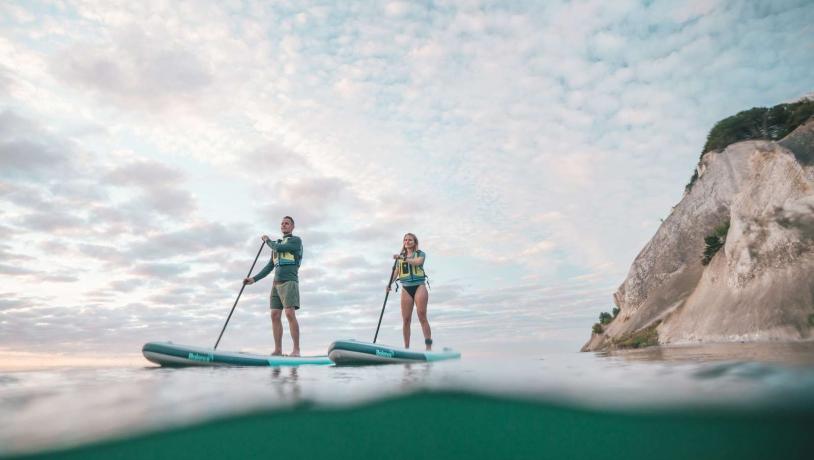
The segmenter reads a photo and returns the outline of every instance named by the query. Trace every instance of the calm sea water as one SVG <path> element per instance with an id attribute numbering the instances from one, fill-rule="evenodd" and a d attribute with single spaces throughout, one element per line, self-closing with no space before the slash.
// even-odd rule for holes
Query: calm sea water
<path id="1" fill-rule="evenodd" d="M 813 458 L 810 442 L 814 418 L 814 343 L 792 345 L 770 344 L 655 349 L 609 355 L 578 353 L 544 354 L 522 357 L 464 357 L 459 361 L 425 364 L 352 367 L 311 366 L 274 368 L 158 368 L 145 361 L 143 366 L 110 368 L 66 368 L 0 373 L 0 457 L 89 458 L 242 458 L 282 456 L 297 458 L 672 458 Z"/>

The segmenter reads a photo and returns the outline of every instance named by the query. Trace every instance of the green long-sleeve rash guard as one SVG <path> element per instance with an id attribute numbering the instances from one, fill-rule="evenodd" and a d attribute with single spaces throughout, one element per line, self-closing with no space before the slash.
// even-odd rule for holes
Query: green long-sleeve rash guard
<path id="1" fill-rule="evenodd" d="M 270 240 L 266 241 L 267 245 L 277 252 L 292 252 L 297 259 L 302 249 L 302 243 L 301 238 L 291 235 L 285 243 L 280 243 Z M 284 265 L 276 267 L 274 281 L 298 281 L 298 264 L 292 265 Z M 268 275 L 271 271 L 275 269 L 273 255 L 265 267 L 253 277 L 256 283 Z"/>

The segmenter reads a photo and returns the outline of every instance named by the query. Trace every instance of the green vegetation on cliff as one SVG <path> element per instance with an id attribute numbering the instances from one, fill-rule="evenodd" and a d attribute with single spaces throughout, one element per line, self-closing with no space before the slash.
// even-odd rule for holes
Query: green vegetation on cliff
<path id="1" fill-rule="evenodd" d="M 613 307 L 613 314 L 606 312 L 601 312 L 599 316 L 599 322 L 594 324 L 592 327 L 592 332 L 595 334 L 600 334 L 604 333 L 604 326 L 611 323 L 616 317 L 621 310 L 617 307 Z"/>
<path id="2" fill-rule="evenodd" d="M 753 108 L 724 119 L 718 122 L 709 133 L 703 152 L 714 150 L 721 150 L 733 143 L 741 141 L 754 139 L 777 140 L 781 139 L 805 122 L 814 114 L 814 101 L 806 100 L 788 104 L 780 104 L 770 108 Z"/>
<path id="3" fill-rule="evenodd" d="M 604 326 L 610 324 L 617 316 L 620 312 L 620 307 L 613 307 L 612 313 L 605 312 L 601 312 L 599 316 L 599 322 L 593 324 L 592 329 L 593 334 L 600 334 L 604 333 Z"/>
<path id="4" fill-rule="evenodd" d="M 713 235 L 709 235 L 704 238 L 705 244 L 705 248 L 702 260 L 702 264 L 705 265 L 709 264 L 713 256 L 724 246 L 730 225 L 729 220 L 714 229 Z"/>
<path id="5" fill-rule="evenodd" d="M 726 118 L 716 123 L 708 135 L 701 154 L 714 150 L 719 151 L 734 143 L 747 140 L 777 140 L 781 139 L 814 116 L 814 100 L 805 100 L 788 104 L 780 104 L 770 108 L 756 107 Z M 686 188 L 688 192 L 698 177 L 697 169 Z"/>
<path id="6" fill-rule="evenodd" d="M 646 328 L 635 331 L 625 335 L 617 339 L 612 340 L 612 347 L 618 349 L 643 348 L 658 345 L 658 336 L 657 327 L 661 324 L 661 319 L 653 324 Z"/>

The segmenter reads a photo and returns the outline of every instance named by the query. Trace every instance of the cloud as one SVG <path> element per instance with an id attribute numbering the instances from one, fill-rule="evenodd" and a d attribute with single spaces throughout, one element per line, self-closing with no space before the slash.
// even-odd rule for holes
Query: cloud
<path id="1" fill-rule="evenodd" d="M 0 264 L 0 273 L 7 275 L 15 276 L 24 275 L 30 275 L 36 272 L 20 267 L 3 264 Z"/>
<path id="2" fill-rule="evenodd" d="M 138 275 L 161 278 L 176 276 L 189 270 L 189 265 L 184 264 L 154 262 L 152 263 L 141 263 L 134 266 L 131 272 Z"/>
<path id="3" fill-rule="evenodd" d="M 190 192 L 179 187 L 183 177 L 180 172 L 159 162 L 141 160 L 116 167 L 102 178 L 102 181 L 112 186 L 121 187 L 133 187 L 142 193 L 130 205 L 137 209 L 142 209 L 146 212 L 155 212 L 169 216 L 177 217 L 191 214 L 196 208 L 195 200 Z"/>
<path id="4" fill-rule="evenodd" d="M 279 186 L 282 200 L 290 201 L 301 200 L 306 203 L 311 204 L 316 204 L 328 200 L 336 201 L 353 197 L 349 191 L 347 182 L 338 178 L 319 177 L 311 179 L 296 179 L 292 181 L 282 181 Z"/>
<path id="5" fill-rule="evenodd" d="M 97 94 L 101 98 L 106 98 L 123 106 L 139 108 L 143 110 L 169 109 L 173 103 L 193 104 L 195 96 L 212 84 L 211 73 L 206 64 L 193 51 L 177 46 L 176 41 L 148 35 L 135 24 L 118 29 L 109 42 L 101 44 L 85 44 L 69 46 L 52 63 L 52 73 L 61 77 L 68 83 Z M 162 35 L 169 35 L 167 31 L 158 31 Z"/>
<path id="6" fill-rule="evenodd" d="M 43 281 L 61 283 L 73 283 L 79 281 L 80 279 L 79 277 L 73 274 L 69 274 L 50 274 L 38 275 L 37 278 L 39 281 Z"/>
<path id="7" fill-rule="evenodd" d="M 82 177 L 72 181 L 64 181 L 54 182 L 49 185 L 50 196 L 57 197 L 60 201 L 86 207 L 93 204 L 107 202 L 110 198 L 107 190 L 97 186 L 97 182 L 87 177 Z"/>
<path id="8" fill-rule="evenodd" d="M 78 251 L 84 256 L 111 263 L 123 263 L 129 260 L 123 251 L 114 246 L 88 243 L 79 243 L 77 246 Z"/>
<path id="9" fill-rule="evenodd" d="M 0 243 L 0 259 L 7 262 L 16 261 L 21 261 L 32 260 L 35 259 L 31 256 L 26 254 L 14 252 L 9 244 Z M 3 227 L 0 227 L 0 231 L 1 231 L 6 235 L 12 234 L 12 232 L 6 233 Z"/>
<path id="10" fill-rule="evenodd" d="M 191 215 L 195 210 L 197 206 L 196 200 L 188 190 L 170 187 L 162 188 L 155 187 L 147 189 L 142 197 L 134 202 L 137 207 L 141 207 L 147 210 L 152 211 L 177 219 L 182 217 Z"/>
<path id="11" fill-rule="evenodd" d="M 85 220 L 70 213 L 66 212 L 44 212 L 40 213 L 33 213 L 28 215 L 21 221 L 21 225 L 28 229 L 39 232 L 50 233 L 62 233 L 83 230 L 86 225 Z"/>
<path id="12" fill-rule="evenodd" d="M 10 111 L 5 111 L 0 117 L 0 161 L 3 172 L 8 172 L 7 181 L 0 184 L 0 195 L 29 212 L 15 220 L 16 224 L 36 232 L 81 233 L 94 233 L 110 226 L 123 226 L 131 230 L 148 227 L 155 215 L 176 216 L 190 215 L 195 209 L 196 203 L 190 192 L 181 188 L 181 174 L 159 162 L 143 160 L 117 166 L 108 171 L 98 162 L 91 168 L 92 156 L 86 153 L 78 154 L 73 142 L 58 135 L 46 132 L 32 121 L 21 117 Z M 113 204 L 109 192 L 111 184 L 131 187 L 140 193 L 123 204 Z"/>
<path id="13" fill-rule="evenodd" d="M 139 288 L 145 284 L 145 280 L 141 278 L 126 278 L 128 279 L 115 280 L 110 283 L 110 288 L 115 291 L 122 293 L 127 293 Z"/>
<path id="14" fill-rule="evenodd" d="M 522 255 L 527 256 L 536 256 L 542 253 L 548 252 L 552 250 L 556 247 L 555 244 L 550 241 L 543 240 L 527 248 L 522 251 Z"/>
<path id="15" fill-rule="evenodd" d="M 158 186 L 165 186 L 174 184 L 181 180 L 182 176 L 178 171 L 158 162 L 142 160 L 118 166 L 109 172 L 102 178 L 103 182 L 116 186 L 137 186 L 146 188 Z"/>
<path id="16" fill-rule="evenodd" d="M 306 158 L 285 147 L 274 144 L 266 144 L 240 156 L 237 160 L 241 168 L 247 172 L 250 176 L 255 177 L 259 173 L 265 173 L 272 177 L 286 176 L 296 172 L 310 171 L 313 167 Z"/>
<path id="17" fill-rule="evenodd" d="M 4 110 L 0 115 L 0 178 L 13 179 L 33 179 L 51 176 L 57 171 L 63 173 L 70 172 L 72 165 L 67 159 L 72 150 L 69 145 L 58 146 L 48 134 L 29 121 L 8 110 Z"/>
<path id="18" fill-rule="evenodd" d="M 5 183 L 0 182 L 0 194 L 7 202 L 17 207 L 29 210 L 44 212 L 55 212 L 59 211 L 59 206 L 51 200 L 47 199 L 47 193 L 40 187 L 10 181 Z"/>
<path id="19" fill-rule="evenodd" d="M 177 256 L 199 256 L 215 251 L 232 248 L 243 241 L 242 237 L 237 230 L 218 223 L 207 223 L 187 227 L 182 229 L 150 235 L 135 241 L 125 250 L 131 260 L 146 260 L 165 259 Z"/>
<path id="20" fill-rule="evenodd" d="M 268 197 L 263 200 L 269 204 L 260 207 L 260 214 L 267 217 L 269 223 L 276 227 L 279 219 L 283 216 L 290 215 L 295 219 L 298 228 L 310 228 L 342 216 L 349 211 L 355 214 L 363 214 L 369 207 L 369 203 L 361 197 L 350 185 L 347 181 L 334 177 L 316 176 L 314 177 L 284 177 L 278 180 L 276 184 L 267 190 Z"/>

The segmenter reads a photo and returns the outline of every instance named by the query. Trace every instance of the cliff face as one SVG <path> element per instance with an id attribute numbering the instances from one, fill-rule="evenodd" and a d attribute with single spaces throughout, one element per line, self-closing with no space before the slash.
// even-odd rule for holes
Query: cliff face
<path id="1" fill-rule="evenodd" d="M 699 178 L 636 258 L 625 280 L 613 297 L 621 312 L 600 334 L 593 334 L 583 351 L 613 348 L 621 341 L 655 325 L 659 343 L 669 343 L 808 339 L 814 337 L 809 317 L 814 313 L 814 121 L 809 121 L 778 142 L 766 141 L 746 141 L 733 144 L 720 152 L 712 151 L 704 154 L 698 167 Z M 704 237 L 729 221 L 725 244 L 705 267 L 701 261 L 705 246 Z"/>

